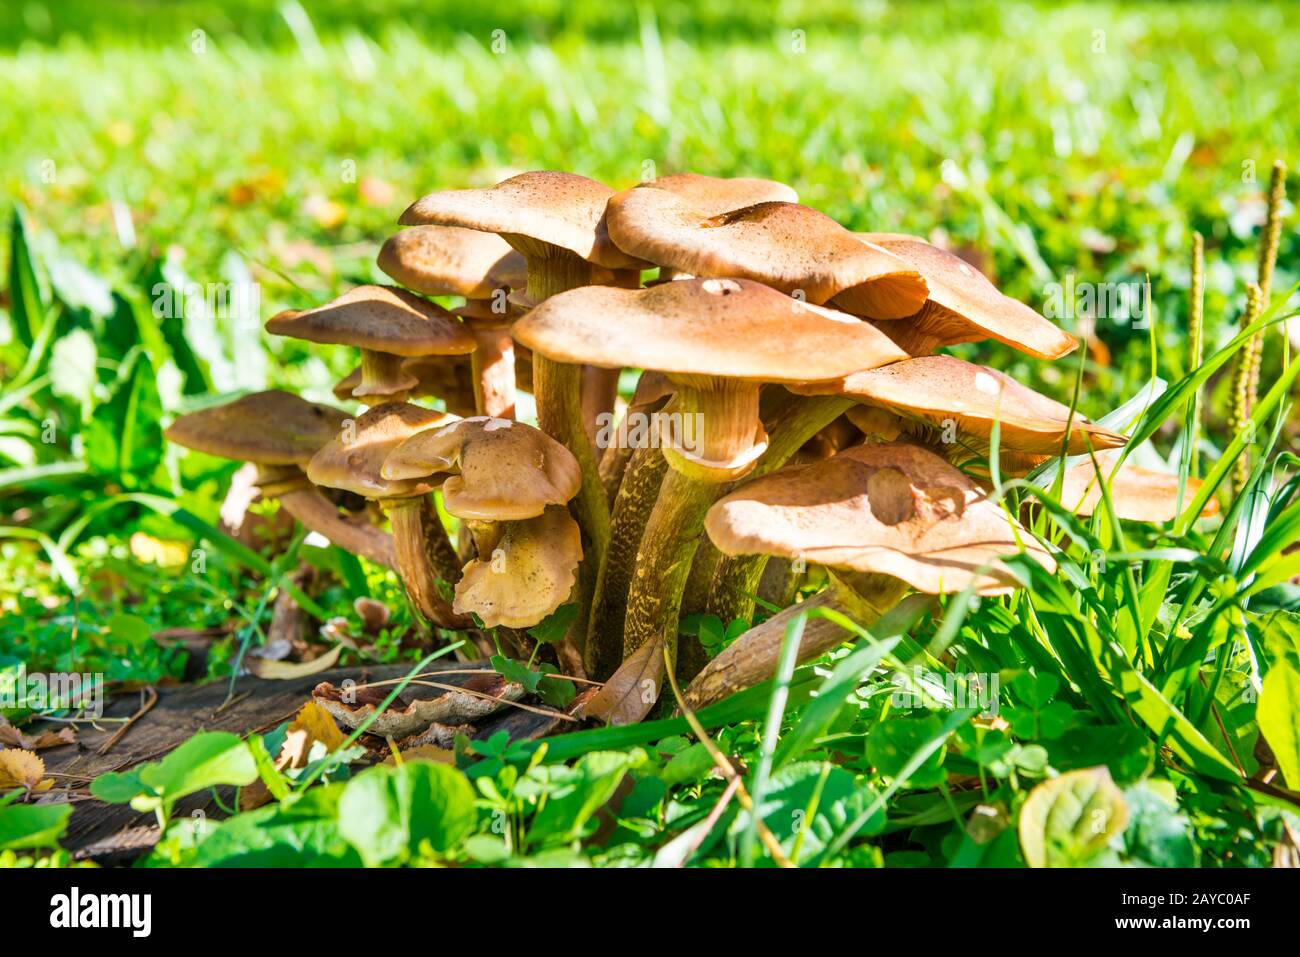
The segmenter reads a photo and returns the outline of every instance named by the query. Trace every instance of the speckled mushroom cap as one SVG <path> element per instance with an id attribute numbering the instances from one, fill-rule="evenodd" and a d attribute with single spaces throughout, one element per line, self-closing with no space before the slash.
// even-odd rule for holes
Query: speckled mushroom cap
<path id="1" fill-rule="evenodd" d="M 986 493 L 944 460 L 912 444 L 893 443 L 852 447 L 813 465 L 781 469 L 744 485 L 716 502 L 706 517 L 705 529 L 716 546 L 727 555 L 761 554 L 800 559 L 837 568 L 891 575 L 926 593 L 947 593 L 961 590 L 973 582 L 979 594 L 1002 594 L 1018 586 L 1017 580 L 999 558 L 1024 548 L 1039 563 L 1052 570 L 1055 563 L 1031 536 L 986 497 Z"/>
<path id="2" fill-rule="evenodd" d="M 1178 518 L 1179 476 L 1152 470 L 1126 462 L 1116 470 L 1120 452 L 1113 450 L 1095 455 L 1102 474 L 1109 482 L 1109 493 L 1118 518 L 1136 522 L 1164 523 Z M 1102 507 L 1103 495 L 1096 468 L 1090 458 L 1068 468 L 1065 473 L 1060 496 L 1061 505 L 1082 516 L 1090 516 Z M 1182 503 L 1185 510 L 1202 486 L 1201 480 L 1188 477 Z M 1217 500 L 1210 498 L 1200 516 L 1207 517 L 1218 513 L 1219 507 Z"/>
<path id="3" fill-rule="evenodd" d="M 464 325 L 446 310 L 405 290 L 387 286 L 363 285 L 353 289 L 326 305 L 306 311 L 285 311 L 271 318 L 265 326 L 268 332 L 314 342 L 346 345 L 399 356 L 450 355 L 471 353 L 476 342 Z"/>
<path id="4" fill-rule="evenodd" d="M 513 336 L 529 348 L 556 361 L 609 367 L 635 367 L 679 375 L 718 376 L 764 382 L 786 382 L 837 377 L 907 357 L 874 327 L 832 310 L 796 301 L 760 283 L 744 279 L 690 279 L 639 290 L 589 286 L 554 295 L 514 324 Z"/>
<path id="5" fill-rule="evenodd" d="M 564 505 L 578 493 L 582 478 L 579 464 L 567 448 L 534 427 L 507 419 L 478 416 L 457 421 L 438 429 L 422 431 L 403 441 L 388 456 L 380 473 L 387 480 L 416 480 L 448 475 L 442 486 L 444 506 L 450 514 L 465 519 L 485 521 L 521 520 L 541 515 L 548 505 Z"/>
<path id="6" fill-rule="evenodd" d="M 579 527 L 564 506 L 550 506 L 539 517 L 503 523 L 500 527 L 501 533 L 491 554 L 471 561 L 464 567 L 462 579 L 456 586 L 453 609 L 459 614 L 475 613 L 487 627 L 525 628 L 537 624 L 568 600 L 574 586 L 576 569 L 582 557 Z"/>
<path id="7" fill-rule="evenodd" d="M 165 431 L 168 440 L 192 449 L 221 457 L 267 465 L 305 465 L 320 448 L 338 435 L 347 414 L 329 406 L 310 402 L 285 391 L 271 390 L 247 395 L 236 400 L 180 416 Z"/>
<path id="8" fill-rule="evenodd" d="M 341 430 L 312 457 L 307 467 L 308 478 L 316 485 L 347 490 L 370 499 L 401 498 L 426 494 L 437 486 L 437 482 L 419 481 L 388 481 L 380 473 L 387 455 L 402 442 L 420 430 L 434 428 L 455 421 L 455 416 L 406 403 L 389 403 L 369 409 Z"/>
<path id="9" fill-rule="evenodd" d="M 600 182 L 576 174 L 554 171 L 535 171 L 517 175 L 486 189 L 447 190 L 426 195 L 407 209 L 399 220 L 402 225 L 428 225 L 455 226 L 498 234 L 524 255 L 546 257 L 549 247 L 560 247 L 587 261 L 609 269 L 639 268 L 644 264 L 617 248 L 610 240 L 603 223 L 606 205 L 614 191 Z"/>
<path id="10" fill-rule="evenodd" d="M 664 189 L 633 188 L 610 198 L 606 216 L 610 237 L 627 253 L 693 276 L 746 278 L 760 282 L 816 305 L 839 297 L 846 308 L 865 314 L 898 317 L 914 314 L 924 304 L 928 289 L 919 272 L 889 252 L 861 241 L 838 223 L 816 210 L 790 202 L 763 202 L 709 216 L 682 197 Z"/>
<path id="11" fill-rule="evenodd" d="M 994 421 L 1000 422 L 1000 445 L 1012 450 L 1052 454 L 1059 453 L 1069 424 L 1069 454 L 1085 452 L 1090 443 L 1095 450 L 1124 446 L 1127 437 L 1091 423 L 1076 413 L 1071 421 L 1069 408 L 1024 386 L 1002 372 L 973 364 L 952 356 L 940 355 L 908 359 L 880 368 L 856 372 L 840 380 L 792 386 L 792 391 L 813 395 L 839 394 L 942 429 L 950 420 L 959 433 L 990 440 Z"/>
<path id="12" fill-rule="evenodd" d="M 730 178 L 715 177 L 689 172 L 683 172 L 659 177 L 652 181 L 641 183 L 640 187 L 664 190 L 681 198 L 693 209 L 705 216 L 713 216 L 759 203 L 773 201 L 795 203 L 799 200 L 794 189 L 782 183 L 765 179 L 744 177 Z"/>
<path id="13" fill-rule="evenodd" d="M 475 410 L 471 364 L 468 356 L 411 357 L 401 361 L 401 373 L 410 378 L 410 398 L 433 397 L 443 400 L 448 411 L 454 414 L 472 416 Z M 362 380 L 362 370 L 359 366 L 332 387 L 333 394 L 342 402 L 352 399 Z"/>
<path id="14" fill-rule="evenodd" d="M 526 284 L 526 265 L 524 257 L 494 233 L 449 226 L 416 226 L 393 235 L 382 246 L 377 259 L 378 266 L 401 285 L 418 293 L 433 296 L 460 296 L 469 299 L 489 299 L 499 290 L 522 289 Z"/>
<path id="15" fill-rule="evenodd" d="M 913 354 L 924 354 L 942 346 L 991 338 L 1038 358 L 1056 359 L 1077 348 L 1077 339 L 1022 303 L 1004 295 L 981 273 L 959 257 L 914 237 L 881 233 L 857 233 L 858 238 L 887 250 L 923 274 L 929 286 L 929 299 L 919 314 L 894 326 L 885 323 L 881 328 Z"/>

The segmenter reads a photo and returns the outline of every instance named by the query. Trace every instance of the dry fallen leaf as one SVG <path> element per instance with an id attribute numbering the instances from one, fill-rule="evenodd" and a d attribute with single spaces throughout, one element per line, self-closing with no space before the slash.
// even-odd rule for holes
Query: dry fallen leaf
<path id="1" fill-rule="evenodd" d="M 325 745 L 327 751 L 332 752 L 343 745 L 346 739 L 327 710 L 312 699 L 304 704 L 288 728 L 290 734 L 299 731 L 305 731 L 310 742 L 319 741 Z"/>
<path id="2" fill-rule="evenodd" d="M 624 725 L 638 722 L 649 712 L 658 698 L 664 670 L 663 641 L 648 641 L 630 655 L 604 685 L 587 703 L 582 715 L 602 720 L 611 725 Z"/>
<path id="3" fill-rule="evenodd" d="M 424 761 L 455 765 L 455 755 L 453 751 L 432 745 L 422 745 L 408 750 L 402 750 L 400 754 L 403 762 Z M 391 755 L 382 763 L 395 766 L 397 760 Z"/>
<path id="4" fill-rule="evenodd" d="M 57 731 L 46 730 L 36 735 L 25 734 L 16 728 L 0 715 L 0 745 L 34 751 L 76 743 L 76 733 L 72 727 L 66 726 Z"/>
<path id="5" fill-rule="evenodd" d="M 53 785 L 53 780 L 45 777 L 45 762 L 33 752 L 23 749 L 0 749 L 0 788 L 22 787 L 29 791 L 48 791 Z"/>
<path id="6" fill-rule="evenodd" d="M 342 650 L 342 645 L 337 645 L 328 652 L 308 662 L 295 663 L 250 657 L 245 660 L 248 672 L 260 678 L 271 680 L 290 680 L 316 674 L 334 666 Z"/>

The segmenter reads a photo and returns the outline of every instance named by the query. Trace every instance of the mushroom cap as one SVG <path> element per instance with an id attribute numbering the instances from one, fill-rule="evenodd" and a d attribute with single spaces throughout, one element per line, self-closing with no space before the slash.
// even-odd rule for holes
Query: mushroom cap
<path id="1" fill-rule="evenodd" d="M 420 430 L 436 428 L 454 421 L 454 416 L 407 403 L 387 403 L 369 409 L 354 420 L 351 427 L 342 429 L 312 457 L 307 466 L 307 475 L 315 485 L 343 489 L 370 499 L 399 498 L 424 495 L 439 483 L 426 481 L 389 481 L 382 477 L 381 470 L 387 455 L 402 442 Z"/>
<path id="2" fill-rule="evenodd" d="M 384 272 L 405 287 L 421 294 L 435 296 L 460 296 L 469 299 L 490 299 L 496 290 L 522 288 L 526 283 L 526 265 L 524 257 L 497 235 L 489 232 L 446 226 L 417 226 L 402 231 L 388 238 L 378 254 L 377 263 Z"/>
<path id="3" fill-rule="evenodd" d="M 848 306 L 858 307 L 870 303 L 879 314 L 898 317 L 914 314 L 923 304 L 927 294 L 925 281 L 917 270 L 883 249 L 864 243 L 831 218 L 811 208 L 790 202 L 767 201 L 713 215 L 697 210 L 687 199 L 661 188 L 634 188 L 610 198 L 606 215 L 610 236 L 627 253 L 693 276 L 749 278 L 818 305 L 842 295 Z"/>
<path id="4" fill-rule="evenodd" d="M 443 400 L 448 411 L 458 415 L 474 415 L 475 404 L 471 362 L 468 356 L 409 357 L 402 361 L 401 370 L 415 382 L 411 387 L 410 398 L 433 397 Z M 333 394 L 341 401 L 348 401 L 355 398 L 352 391 L 361 384 L 361 367 L 357 366 L 354 370 L 332 387 Z"/>
<path id="5" fill-rule="evenodd" d="M 587 261 L 609 269 L 639 268 L 644 264 L 619 250 L 610 240 L 603 223 L 606 205 L 614 190 L 600 182 L 575 174 L 556 171 L 538 171 L 522 173 L 486 189 L 445 190 L 424 196 L 409 207 L 399 220 L 402 225 L 426 224 L 461 227 L 498 234 L 525 255 L 544 255 L 546 246 L 563 248 Z"/>
<path id="6" fill-rule="evenodd" d="M 1004 373 L 945 355 L 911 358 L 880 368 L 856 372 L 840 380 L 794 386 L 790 390 L 805 395 L 839 394 L 941 428 L 953 421 L 958 432 L 989 441 L 995 420 L 1000 422 L 1000 445 L 1012 450 L 1052 454 L 1059 453 L 1069 425 L 1070 440 L 1067 451 L 1072 455 L 1087 451 L 1090 442 L 1094 449 L 1116 448 L 1127 443 L 1125 436 L 1089 422 L 1076 412 L 1071 421 L 1069 408 L 1025 386 Z"/>
<path id="7" fill-rule="evenodd" d="M 1152 470 L 1126 462 L 1116 470 L 1119 454 L 1117 450 L 1097 454 L 1096 459 L 1109 483 L 1110 496 L 1118 518 L 1135 522 L 1163 523 L 1175 520 L 1178 516 L 1179 476 Z M 1061 505 L 1082 516 L 1090 516 L 1101 507 L 1103 496 L 1096 468 L 1090 458 L 1066 469 L 1060 496 Z M 1182 505 L 1186 508 L 1202 485 L 1201 479 L 1188 477 Z M 1219 509 L 1218 501 L 1211 497 L 1202 512 L 1202 517 L 1216 515 Z"/>
<path id="8" fill-rule="evenodd" d="M 887 250 L 921 273 L 929 286 L 929 298 L 922 311 L 897 328 L 885 328 L 887 334 L 900 337 L 899 342 L 907 349 L 910 341 L 929 352 L 935 347 L 991 338 L 1038 358 L 1056 359 L 1076 349 L 1078 340 L 1024 304 L 1003 294 L 979 271 L 959 257 L 921 240 L 897 234 L 857 233 L 860 239 Z"/>
<path id="9" fill-rule="evenodd" d="M 270 390 L 244 396 L 236 400 L 180 416 L 164 431 L 168 440 L 192 449 L 221 457 L 267 465 L 305 465 L 319 449 L 337 436 L 349 415 L 330 406 L 309 402 L 289 392 Z"/>
<path id="10" fill-rule="evenodd" d="M 600 366 L 651 369 L 671 374 L 718 376 L 766 382 L 785 382 L 836 377 L 906 358 L 905 354 L 874 327 L 839 312 L 794 300 L 761 283 L 744 279 L 690 279 L 634 290 L 597 286 L 582 287 L 553 296 L 516 322 L 511 333 L 525 346 L 556 361 Z"/>
<path id="11" fill-rule="evenodd" d="M 476 613 L 487 627 L 525 628 L 537 624 L 568 600 L 576 579 L 575 571 L 582 557 L 581 537 L 578 526 L 565 506 L 549 506 L 542 515 L 528 519 L 503 523 L 500 536 L 492 554 L 471 561 L 465 565 L 461 581 L 456 585 L 453 609 L 459 614 Z"/>
<path id="12" fill-rule="evenodd" d="M 402 356 L 465 354 L 475 349 L 474 339 L 462 323 L 441 307 L 404 290 L 389 286 L 363 285 L 352 289 L 326 305 L 305 311 L 285 311 L 271 318 L 265 325 L 268 332 L 319 343 L 339 344 Z"/>
<path id="13" fill-rule="evenodd" d="M 444 506 L 449 513 L 463 519 L 490 521 L 518 520 L 540 516 L 548 505 L 564 505 L 578 493 L 582 478 L 579 464 L 569 450 L 537 428 L 507 419 L 478 416 L 462 419 L 441 428 L 417 432 L 390 452 L 381 470 L 382 478 L 394 481 L 426 479 L 442 474 L 450 475 L 442 484 Z"/>
<path id="14" fill-rule="evenodd" d="M 979 594 L 1002 594 L 1019 586 L 1017 580 L 999 558 L 1021 550 L 1017 535 L 1030 555 L 1050 570 L 1056 565 L 1046 551 L 960 471 L 933 454 L 907 443 L 854 446 L 815 464 L 782 469 L 748 483 L 718 501 L 707 514 L 705 528 L 711 540 L 725 555 L 760 554 L 803 559 L 832 567 L 891 575 L 926 593 L 954 592 L 973 584 Z"/>
<path id="15" fill-rule="evenodd" d="M 765 179 L 744 177 L 730 178 L 715 177 L 689 172 L 682 172 L 659 177 L 652 181 L 642 183 L 639 187 L 661 189 L 678 196 L 697 212 L 705 216 L 715 216 L 733 210 L 763 202 L 775 201 L 797 203 L 798 197 L 794 189 L 782 183 Z"/>

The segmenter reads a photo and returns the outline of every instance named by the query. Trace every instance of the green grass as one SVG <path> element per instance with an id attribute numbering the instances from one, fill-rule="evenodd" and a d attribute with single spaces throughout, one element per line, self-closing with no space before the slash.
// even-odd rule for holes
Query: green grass
<path id="1" fill-rule="evenodd" d="M 785 853 L 806 865 L 1020 864 L 1028 851 L 1016 826 L 1031 793 L 1053 800 L 1072 780 L 1057 773 L 1106 765 L 1130 823 L 1097 848 L 1083 832 L 1049 835 L 1078 863 L 1265 865 L 1297 820 L 1294 802 L 1260 782 L 1263 726 L 1283 773 L 1296 758 L 1284 725 L 1300 706 L 1300 625 L 1295 578 L 1297 423 L 1287 399 L 1294 381 L 1276 325 L 1268 328 L 1251 487 L 1234 499 L 1222 485 L 1242 447 L 1227 430 L 1226 387 L 1272 159 L 1297 159 L 1295 21 L 1283 4 L 1075 5 L 819 3 L 617 5 L 534 0 L 504 9 L 396 0 L 378 17 L 340 0 L 277 11 L 258 3 L 122 3 L 7 4 L 0 16 L 0 192 L 26 210 L 3 247 L 0 361 L 0 679 L 19 659 L 44 668 L 103 666 L 119 681 L 154 681 L 181 673 L 183 658 L 143 636 L 164 627 L 239 623 L 208 664 L 212 676 L 226 676 L 240 644 L 259 640 L 278 575 L 276 545 L 240 546 L 212 528 L 233 464 L 162 446 L 159 423 L 215 394 L 279 383 L 322 399 L 352 355 L 182 319 L 154 319 L 149 306 L 158 283 L 219 282 L 245 271 L 260 284 L 262 317 L 375 276 L 373 253 L 409 200 L 435 188 L 490 183 L 515 170 L 564 167 L 626 187 L 652 169 L 773 176 L 852 228 L 938 234 L 982 259 L 1006 291 L 1042 309 L 1051 283 L 1151 280 L 1157 309 L 1152 331 L 1100 319 L 1087 354 L 1042 364 L 990 343 L 956 349 L 1062 398 L 1151 440 L 1133 454 L 1177 464 L 1187 401 L 1198 386 L 1205 396 L 1203 475 L 1223 506 L 1222 519 L 1157 528 L 1070 519 L 1044 489 L 1005 484 L 1013 508 L 1042 499 L 1032 531 L 1062 547 L 1059 576 L 1022 566 L 1030 587 L 1008 600 L 947 599 L 897 642 L 883 631 L 793 674 L 783 711 L 764 689 L 706 721 L 722 750 L 763 771 L 749 780 Z M 492 743 L 460 758 L 474 793 L 446 779 L 447 801 L 474 803 L 454 835 L 425 835 L 382 861 L 527 859 L 633 865 L 674 859 L 724 790 L 704 749 L 680 722 L 583 732 L 549 748 Z M 345 810 L 367 797 L 367 776 L 338 768 L 296 813 L 290 803 L 221 826 L 175 821 L 154 862 L 210 863 L 261 845 L 264 830 L 308 828 L 321 858 L 381 860 Z M 329 549 L 302 548 L 301 556 L 327 574 L 314 600 L 326 614 L 349 616 L 358 593 L 402 604 L 392 580 Z M 902 705 L 893 694 L 919 664 L 930 673 L 998 675 L 1000 720 L 973 720 L 943 687 Z M 1206 367 L 1187 369 L 1188 253 L 1193 229 L 1207 236 Z M 690 861 L 725 866 L 766 854 L 734 801 Z M 625 780 L 633 783 L 614 832 L 589 842 L 596 810 Z M 1293 215 L 1283 233 L 1275 292 L 1292 288 L 1299 248 Z M 1149 412 L 1117 413 L 1154 372 L 1170 386 Z M 190 559 L 162 567 L 140 559 L 150 540 L 180 542 Z M 279 728 L 231 758 L 241 767 L 278 747 Z M 29 343 L 22 329 L 48 318 L 48 340 Z M 258 769 L 273 794 L 297 784 Z M 375 655 L 399 657 L 390 633 Z M 199 547 L 205 572 L 184 573 Z"/>

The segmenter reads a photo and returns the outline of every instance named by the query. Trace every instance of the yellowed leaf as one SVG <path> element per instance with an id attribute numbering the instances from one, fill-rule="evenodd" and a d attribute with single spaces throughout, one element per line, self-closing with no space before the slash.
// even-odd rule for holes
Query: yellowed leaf
<path id="1" fill-rule="evenodd" d="M 0 750 L 0 788 L 22 787 L 28 790 L 47 790 L 53 785 L 53 781 L 45 778 L 45 765 L 43 760 L 32 751 L 11 748 Z"/>
<path id="2" fill-rule="evenodd" d="M 344 745 L 345 737 L 328 711 L 314 700 L 310 700 L 300 709 L 288 729 L 290 733 L 301 730 L 306 732 L 311 741 L 321 741 L 325 746 L 331 752 Z"/>
<path id="3" fill-rule="evenodd" d="M 441 748 L 434 745 L 420 745 L 408 750 L 402 750 L 400 754 L 403 762 L 424 761 L 455 765 L 455 755 L 452 750 Z M 382 763 L 391 765 L 395 765 L 397 760 L 391 755 Z"/>
<path id="4" fill-rule="evenodd" d="M 663 640 L 646 641 L 625 660 L 599 691 L 587 703 L 582 713 L 586 716 L 605 721 L 608 725 L 621 725 L 639 722 L 650 710 L 658 699 L 664 671 Z"/>

